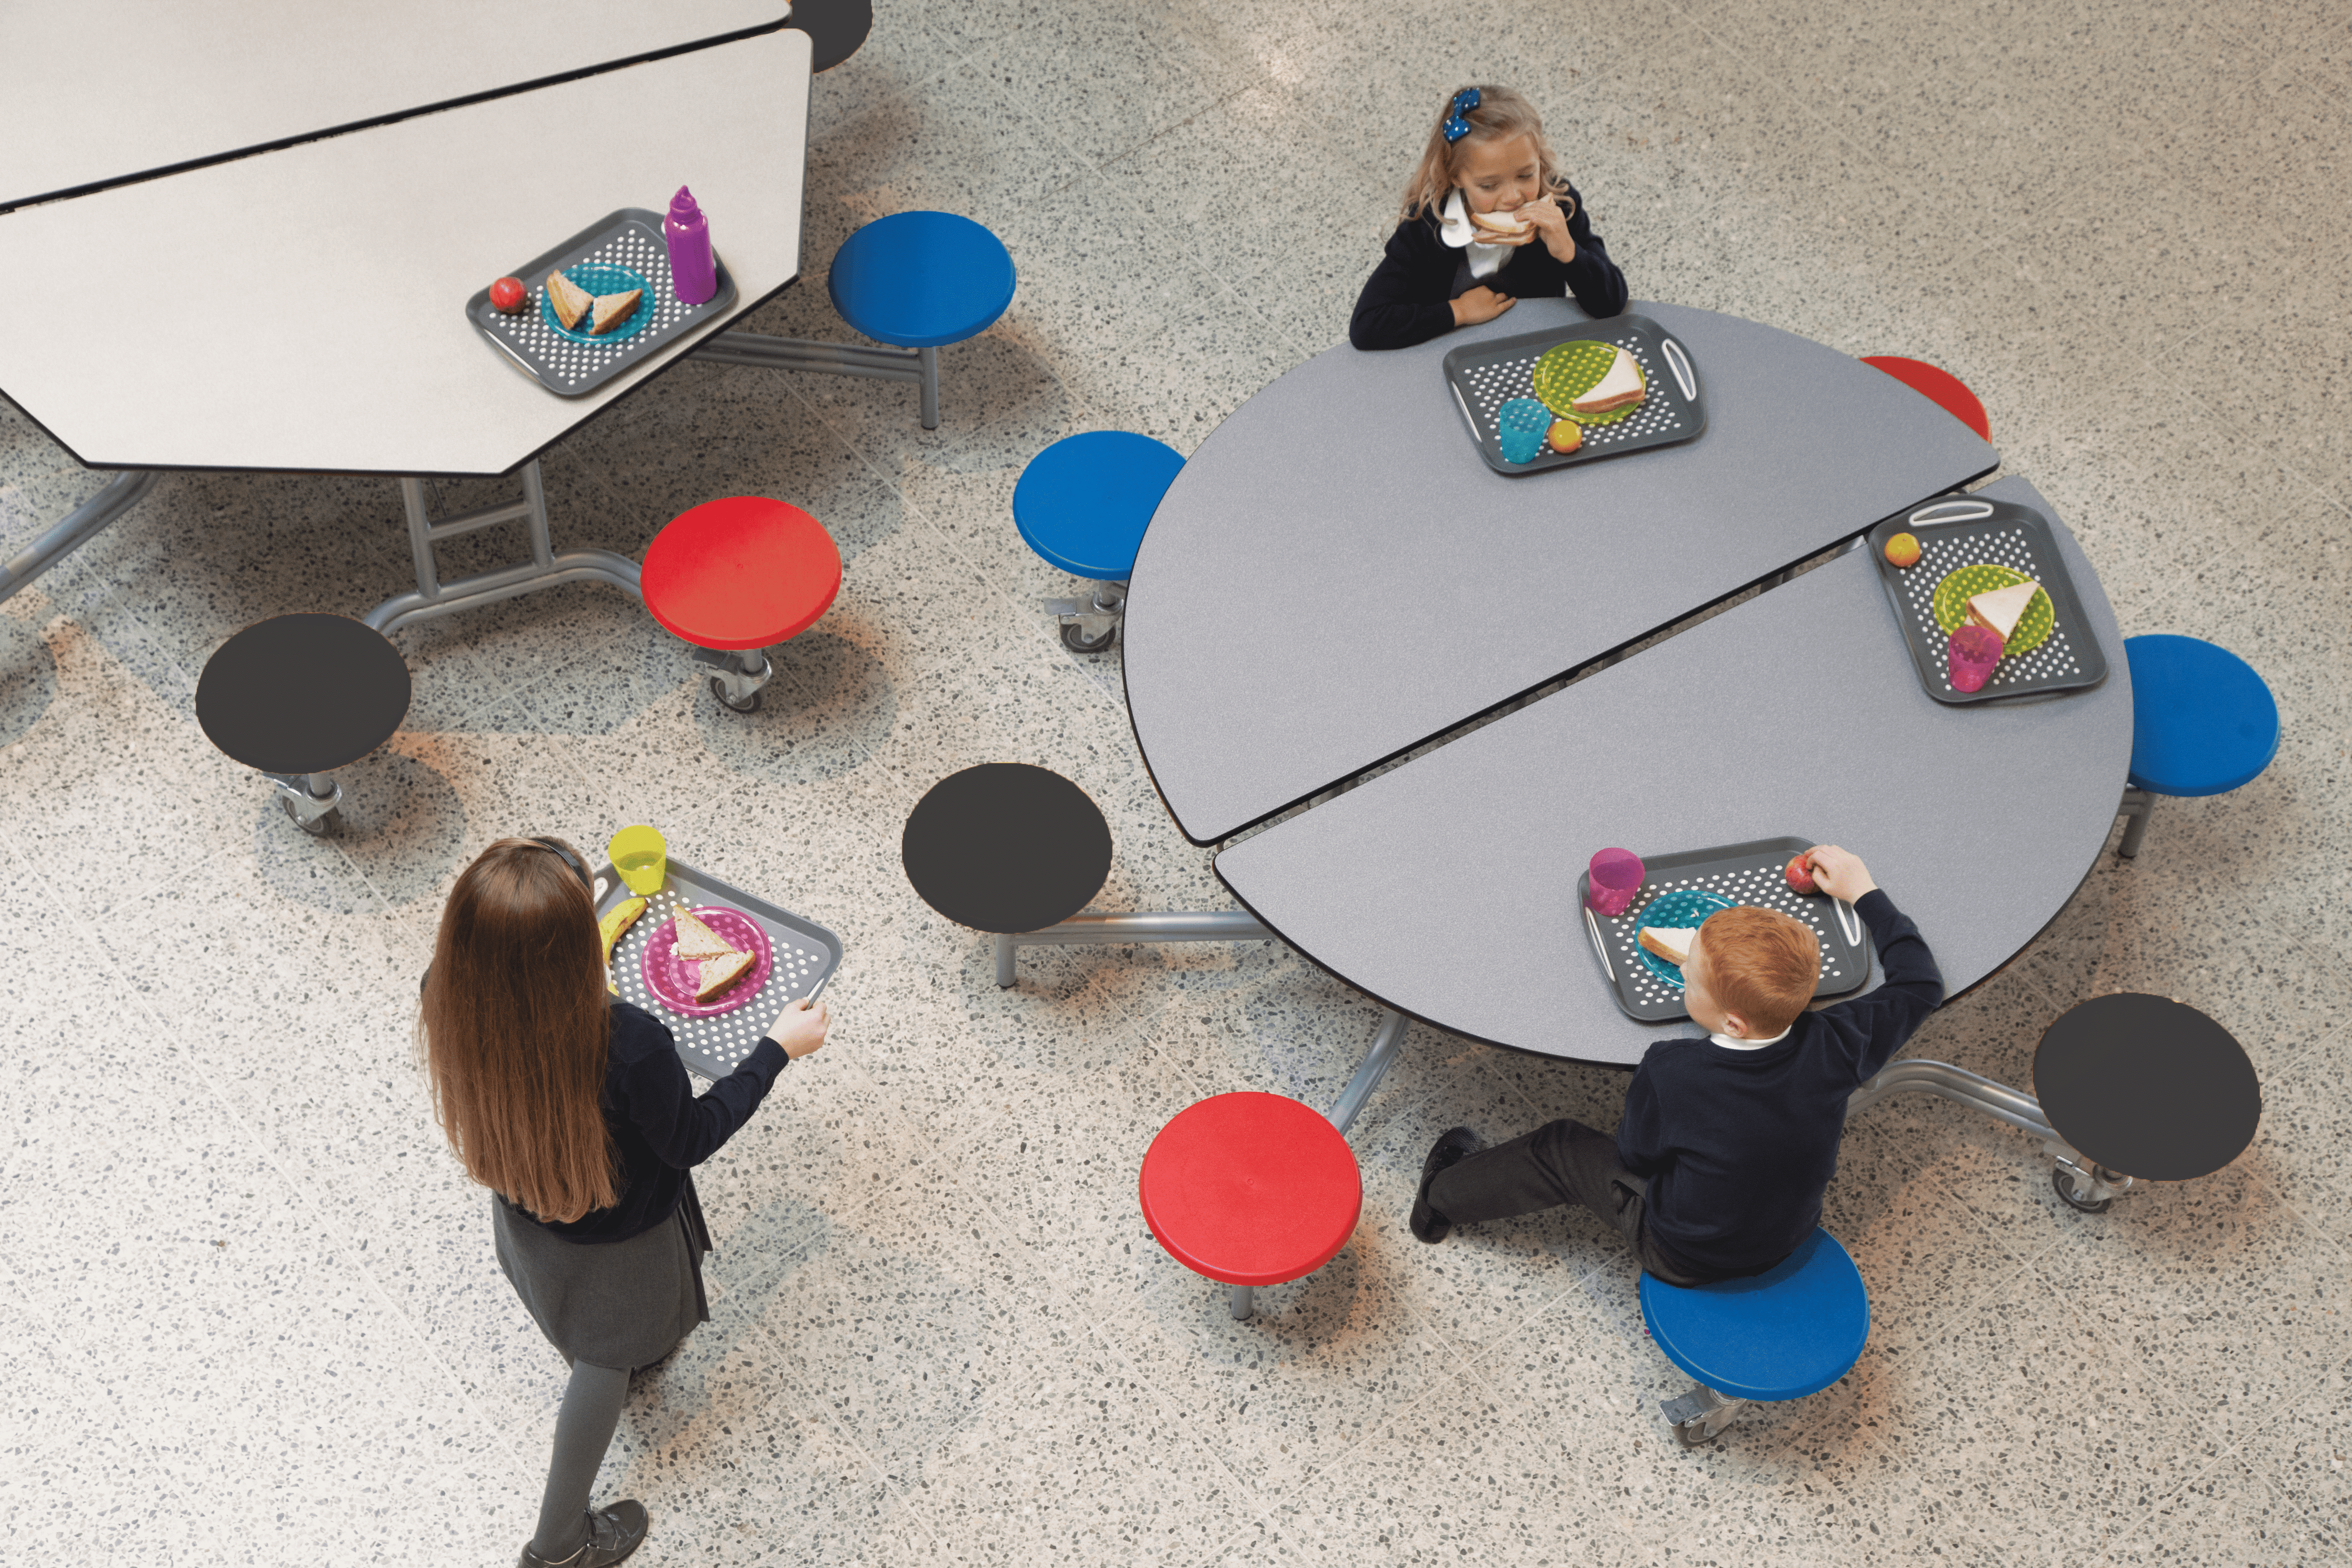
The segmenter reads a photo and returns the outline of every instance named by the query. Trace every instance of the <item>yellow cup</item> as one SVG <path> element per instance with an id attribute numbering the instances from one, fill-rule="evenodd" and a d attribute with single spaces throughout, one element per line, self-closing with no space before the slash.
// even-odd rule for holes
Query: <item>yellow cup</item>
<path id="1" fill-rule="evenodd" d="M 634 893 L 647 897 L 660 890 L 666 879 L 666 842 L 660 832 L 649 826 L 640 825 L 625 827 L 614 835 L 608 843 L 607 851 L 619 876 Z"/>

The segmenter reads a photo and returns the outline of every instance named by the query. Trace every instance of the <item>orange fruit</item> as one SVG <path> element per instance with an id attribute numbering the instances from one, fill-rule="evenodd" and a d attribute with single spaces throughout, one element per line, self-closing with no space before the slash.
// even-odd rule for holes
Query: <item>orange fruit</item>
<path id="1" fill-rule="evenodd" d="M 1921 557 L 1921 546 L 1916 537 L 1908 532 L 1899 532 L 1888 538 L 1884 550 L 1885 556 L 1888 563 L 1898 568 L 1907 568 L 1916 563 Z"/>

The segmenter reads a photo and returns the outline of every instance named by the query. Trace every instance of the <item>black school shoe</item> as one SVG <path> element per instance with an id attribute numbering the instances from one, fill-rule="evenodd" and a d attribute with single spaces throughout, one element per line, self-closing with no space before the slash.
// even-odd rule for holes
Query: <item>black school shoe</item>
<path id="1" fill-rule="evenodd" d="M 562 1558 L 542 1558 L 527 1543 L 522 1552 L 518 1568 L 609 1568 L 631 1555 L 645 1540 L 650 1521 L 644 1505 L 632 1500 L 618 1502 L 604 1509 L 588 1512 L 590 1532 L 587 1541 L 571 1554 Z"/>
<path id="2" fill-rule="evenodd" d="M 1465 1127 L 1455 1127 L 1444 1133 L 1433 1146 L 1425 1161 L 1418 1192 L 1408 1220 L 1412 1234 L 1421 1241 L 1433 1244 L 1444 1241 L 1450 1234 L 1452 1222 L 1436 1213 L 1429 1205 L 1429 1188 L 1436 1176 L 1475 1150 L 1475 1136 Z"/>

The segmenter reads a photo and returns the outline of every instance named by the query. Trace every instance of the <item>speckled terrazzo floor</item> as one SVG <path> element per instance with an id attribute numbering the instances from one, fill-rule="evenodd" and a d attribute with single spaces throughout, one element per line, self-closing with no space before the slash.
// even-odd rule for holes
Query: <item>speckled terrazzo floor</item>
<path id="1" fill-rule="evenodd" d="M 945 353 L 945 423 L 924 434 L 904 387 L 688 366 L 614 410 L 548 459 L 559 540 L 636 552 L 672 512 L 718 493 L 773 493 L 824 518 L 849 562 L 838 607 L 788 649 L 762 714 L 718 713 L 675 644 L 610 589 L 572 588 L 401 635 L 417 685 L 408 728 L 350 777 L 350 835 L 309 842 L 194 728 L 193 678 L 227 634 L 289 609 L 367 610 L 407 572 L 389 481 L 186 475 L 0 613 L 0 863 L 23 912 L 0 933 L 0 1557 L 50 1565 L 510 1562 L 530 1524 L 562 1372 L 494 1268 L 485 1205 L 439 1145 L 409 1056 L 408 1016 L 442 889 L 496 835 L 659 824 L 681 856 L 825 921 L 846 941 L 835 1037 L 706 1173 L 716 1319 L 635 1389 L 600 1489 L 653 1510 L 644 1563 L 2323 1563 L 2352 1561 L 2351 1254 L 2351 640 L 2352 357 L 2344 232 L 2352 25 L 2334 4 L 1558 5 L 888 0 L 866 49 L 815 86 L 806 256 L 813 277 L 857 223 L 906 206 L 950 206 L 995 228 L 1020 263 L 1020 296 L 984 338 Z M 2140 862 L 2101 870 L 2021 961 L 1935 1018 L 1913 1049 L 2021 1083 L 2040 1029 L 2073 1000 L 2113 988 L 2179 995 L 2232 1027 L 2263 1078 L 2263 1135 L 2232 1168 L 2083 1218 L 2057 1205 L 2027 1141 L 1937 1101 L 1893 1101 L 1853 1124 L 1827 1215 L 1873 1287 L 1874 1334 L 1850 1378 L 1686 1454 L 1654 1408 L 1683 1383 L 1642 1336 L 1628 1259 L 1587 1220 L 1559 1215 L 1419 1247 L 1400 1217 L 1427 1141 L 1455 1121 L 1499 1134 L 1563 1112 L 1608 1122 L 1624 1081 L 1416 1030 L 1356 1131 L 1368 1206 L 1353 1245 L 1244 1326 L 1149 1241 L 1131 1194 L 1151 1131 L 1204 1093 L 1262 1087 L 1328 1101 L 1372 1033 L 1370 1005 L 1270 946 L 1032 954 L 1000 994 L 982 941 L 925 910 L 895 866 L 898 824 L 932 779 L 982 759 L 1054 765 L 1105 805 L 1119 854 L 1102 907 L 1218 907 L 1221 889 L 1157 805 L 1122 717 L 1116 659 L 1074 660 L 1032 602 L 1069 588 L 1019 545 L 1006 507 L 1021 463 L 1060 434 L 1107 425 L 1192 447 L 1256 387 L 1339 337 L 1427 116 L 1467 79 L 1512 80 L 1534 93 L 1636 294 L 1749 314 L 1854 353 L 1915 353 L 1957 371 L 1984 396 L 2000 446 L 2084 540 L 2128 632 L 2182 630 L 2234 647 L 2268 677 L 2286 719 L 2277 763 L 2235 795 L 2162 805 Z M 0 403 L 0 544 L 7 552 L 98 484 Z M 762 312 L 772 330 L 848 337 L 808 285 Z"/>

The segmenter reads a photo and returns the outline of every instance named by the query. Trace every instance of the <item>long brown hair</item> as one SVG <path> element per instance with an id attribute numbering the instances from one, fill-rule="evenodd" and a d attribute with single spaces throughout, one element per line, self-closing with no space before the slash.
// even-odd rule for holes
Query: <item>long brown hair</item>
<path id="1" fill-rule="evenodd" d="M 494 843 L 461 872 L 444 909 L 418 1018 L 437 1120 L 469 1176 L 544 1221 L 569 1222 L 619 1201 L 613 1151 L 600 1106 L 611 1030 L 604 973 L 592 893 L 563 858 L 535 841 L 509 837 Z"/>
<path id="2" fill-rule="evenodd" d="M 1530 135 L 1536 147 L 1542 186 L 1547 194 L 1559 195 L 1570 183 L 1532 103 L 1521 93 L 1503 86 L 1479 86 L 1480 104 L 1465 116 L 1470 129 L 1461 142 L 1448 143 L 1443 128 L 1455 94 L 1450 94 L 1432 127 L 1423 153 L 1404 194 L 1399 222 L 1440 211 L 1456 182 L 1454 155 L 1464 144 Z"/>

